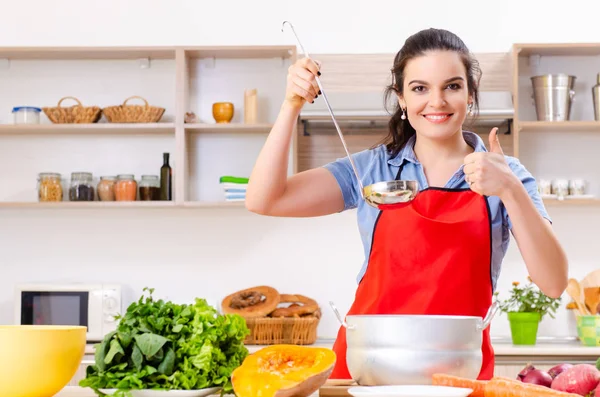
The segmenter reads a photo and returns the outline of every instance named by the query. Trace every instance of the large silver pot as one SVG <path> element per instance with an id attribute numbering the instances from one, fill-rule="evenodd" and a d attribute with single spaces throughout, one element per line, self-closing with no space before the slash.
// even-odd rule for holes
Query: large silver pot
<path id="1" fill-rule="evenodd" d="M 330 303 L 341 324 L 346 328 L 347 350 L 346 362 L 351 376 L 360 385 L 372 386 L 381 385 L 429 385 L 432 381 L 432 373 L 442 373 L 474 379 L 478 376 L 482 363 L 482 332 L 487 328 L 498 309 L 498 303 L 494 301 L 485 318 L 474 316 L 420 315 L 348 315 L 345 322 L 331 301 Z"/>

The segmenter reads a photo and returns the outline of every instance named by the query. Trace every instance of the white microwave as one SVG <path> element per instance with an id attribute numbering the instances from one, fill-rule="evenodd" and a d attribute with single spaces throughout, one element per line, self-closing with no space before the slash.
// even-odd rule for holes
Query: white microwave
<path id="1" fill-rule="evenodd" d="M 121 287 L 117 285 L 89 284 L 21 284 L 16 286 L 15 297 L 15 323 L 22 325 L 71 325 L 87 327 L 87 343 L 94 343 L 102 341 L 105 335 L 116 329 L 118 322 L 114 317 L 121 312 L 122 299 L 121 294 Z"/>

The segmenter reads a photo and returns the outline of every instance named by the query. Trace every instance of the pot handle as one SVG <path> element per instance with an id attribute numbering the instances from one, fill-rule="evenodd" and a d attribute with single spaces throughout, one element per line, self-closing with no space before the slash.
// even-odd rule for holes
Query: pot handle
<path id="1" fill-rule="evenodd" d="M 490 307 L 486 315 L 481 324 L 482 325 L 478 325 L 478 329 L 482 330 L 486 329 L 490 324 L 492 320 L 499 308 L 499 304 L 496 300 Z"/>
<path id="2" fill-rule="evenodd" d="M 332 301 L 329 302 L 329 303 L 337 318 L 341 325 L 347 329 L 353 329 L 356 327 L 353 325 L 348 325 L 344 319 L 342 317 L 336 307 Z"/>

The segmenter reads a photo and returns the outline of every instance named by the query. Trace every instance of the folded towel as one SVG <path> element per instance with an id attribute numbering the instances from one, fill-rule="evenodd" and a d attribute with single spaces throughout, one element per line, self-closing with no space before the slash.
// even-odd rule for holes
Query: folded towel
<path id="1" fill-rule="evenodd" d="M 229 199 L 231 198 L 226 198 L 225 201 L 228 202 L 240 202 L 245 201 L 245 198 L 237 198 Z"/>
<path id="2" fill-rule="evenodd" d="M 220 184 L 223 189 L 244 189 L 244 191 L 247 187 L 247 184 L 226 183 L 225 183 L 222 183 Z"/>
<path id="3" fill-rule="evenodd" d="M 227 193 L 246 193 L 246 189 L 225 189 L 224 192 Z"/>
<path id="4" fill-rule="evenodd" d="M 226 199 L 227 198 L 234 199 L 244 199 L 246 197 L 245 194 L 233 193 L 231 194 L 225 194 Z"/>
<path id="5" fill-rule="evenodd" d="M 227 176 L 224 176 L 220 177 L 220 183 L 226 183 L 243 184 L 247 184 L 249 181 L 249 179 L 244 177 Z"/>

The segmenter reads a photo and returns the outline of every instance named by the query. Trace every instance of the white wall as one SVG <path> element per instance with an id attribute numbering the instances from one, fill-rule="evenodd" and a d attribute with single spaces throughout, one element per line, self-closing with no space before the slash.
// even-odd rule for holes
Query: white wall
<path id="1" fill-rule="evenodd" d="M 325 307 L 320 332 L 322 337 L 333 337 L 338 326 L 325 304 L 333 299 L 344 312 L 352 302 L 355 278 L 362 260 L 360 243 L 353 212 L 316 219 L 275 219 L 256 216 L 237 209 L 218 210 L 210 214 L 205 210 L 162 210 L 60 210 L 0 211 L 0 323 L 12 322 L 12 289 L 15 283 L 26 281 L 121 281 L 127 285 L 126 299 L 134 299 L 145 285 L 156 287 L 158 294 L 177 300 L 190 300 L 195 296 L 218 299 L 235 290 L 258 284 L 272 285 L 287 293 L 302 293 L 316 298 Z M 558 1 L 503 2 L 443 1 L 407 2 L 338 2 L 229 1 L 224 3 L 195 1 L 118 1 L 88 2 L 74 1 L 45 2 L 37 0 L 25 3 L 5 2 L 0 18 L 0 46 L 25 45 L 145 45 L 282 44 L 294 43 L 292 35 L 280 33 L 282 19 L 292 20 L 308 51 L 318 53 L 368 53 L 397 51 L 408 34 L 433 25 L 458 32 L 474 52 L 509 51 L 512 42 L 600 42 L 600 31 L 596 28 L 600 4 L 587 1 L 570 1 L 568 8 Z M 580 277 L 597 266 L 596 239 L 600 210 L 582 207 L 558 208 L 551 209 L 557 233 L 567 249 L 572 264 L 571 275 Z M 523 280 L 526 273 L 514 242 L 505 261 L 499 287 L 504 292 L 513 280 Z M 573 324 L 569 314 L 562 310 L 557 320 L 543 322 L 541 335 L 573 335 Z M 494 335 L 508 335 L 507 317 L 501 316 L 493 323 Z M 531 152 L 538 143 L 532 139 L 522 143 L 524 153 Z M 535 168 L 541 172 L 545 166 L 536 158 Z M 12 170 L 2 167 L 2 179 L 6 177 Z M 9 162 L 19 168 L 19 155 Z"/>

